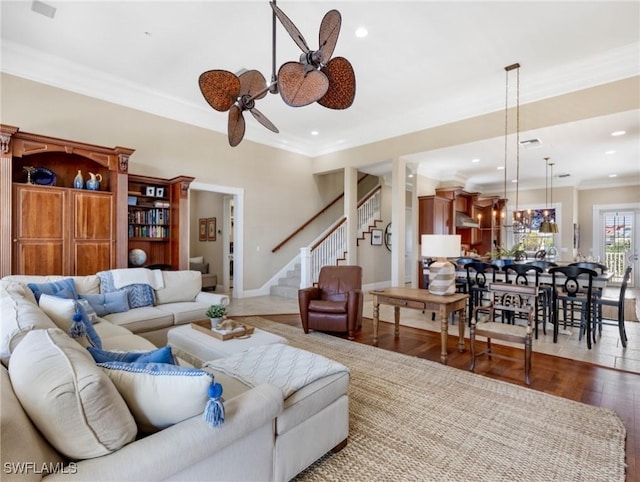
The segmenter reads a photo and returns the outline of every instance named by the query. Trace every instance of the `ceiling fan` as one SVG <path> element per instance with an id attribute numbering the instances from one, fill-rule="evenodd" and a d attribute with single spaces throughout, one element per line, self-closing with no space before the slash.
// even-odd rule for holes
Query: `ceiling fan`
<path id="1" fill-rule="evenodd" d="M 263 75 L 256 70 L 246 71 L 238 75 L 225 70 L 209 70 L 200 75 L 199 84 L 202 94 L 211 107 L 222 112 L 229 111 L 228 124 L 228 135 L 230 146 L 235 147 L 242 141 L 245 131 L 245 123 L 243 112 L 247 110 L 264 126 L 275 133 L 279 132 L 276 126 L 255 107 L 255 101 L 264 98 L 267 93 L 279 93 L 286 104 L 295 107 L 305 106 L 314 102 L 331 109 L 345 109 L 351 106 L 355 98 L 355 73 L 349 61 L 342 57 L 331 58 L 337 42 L 341 24 L 341 14 L 336 10 L 331 10 L 324 15 L 319 32 L 319 49 L 314 51 L 309 48 L 305 39 L 295 25 L 276 4 L 275 0 L 271 0 L 270 4 L 273 10 L 272 61 L 273 70 L 270 84 L 268 86 Z M 276 77 L 275 70 L 276 36 L 275 27 L 276 17 L 298 46 L 303 52 L 298 62 L 287 62 L 281 66 Z"/>

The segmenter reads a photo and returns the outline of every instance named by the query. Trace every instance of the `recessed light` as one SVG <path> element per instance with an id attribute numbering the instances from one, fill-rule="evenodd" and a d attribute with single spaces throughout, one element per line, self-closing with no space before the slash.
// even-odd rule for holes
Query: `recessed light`
<path id="1" fill-rule="evenodd" d="M 506 168 L 503 166 L 499 166 L 498 165 L 497 170 L 503 170 Z"/>
<path id="2" fill-rule="evenodd" d="M 315 130 L 313 131 L 311 131 L 311 135 L 314 136 L 320 135 L 319 134 L 319 132 Z"/>
<path id="3" fill-rule="evenodd" d="M 617 174 L 609 174 L 608 176 L 609 178 L 613 178 L 617 177 Z"/>
<path id="4" fill-rule="evenodd" d="M 609 155 L 614 154 L 617 152 L 614 150 L 608 150 L 610 151 L 606 151 L 605 154 Z"/>
<path id="5" fill-rule="evenodd" d="M 476 158 L 471 160 L 472 163 L 476 163 L 480 162 L 480 159 Z"/>
<path id="6" fill-rule="evenodd" d="M 514 179 L 510 182 L 514 183 L 518 183 L 518 180 L 516 179 Z"/>
<path id="7" fill-rule="evenodd" d="M 363 27 L 359 27 L 355 32 L 356 37 L 360 38 L 364 38 L 367 37 L 368 33 L 368 31 L 367 29 Z"/>
<path id="8" fill-rule="evenodd" d="M 615 131 L 611 133 L 611 136 L 621 136 L 626 134 L 626 131 L 622 130 L 618 130 L 620 131 Z"/>

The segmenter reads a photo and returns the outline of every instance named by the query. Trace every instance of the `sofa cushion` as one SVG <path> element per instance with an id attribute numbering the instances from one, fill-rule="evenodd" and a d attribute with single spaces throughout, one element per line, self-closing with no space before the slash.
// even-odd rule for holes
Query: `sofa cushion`
<path id="1" fill-rule="evenodd" d="M 90 320 L 77 300 L 73 299 L 57 298 L 59 297 L 46 294 L 42 294 L 40 297 L 39 305 L 55 324 L 67 334 L 71 334 L 71 329 L 74 322 L 73 319 L 77 312 L 82 316 L 80 322 L 84 324 L 86 336 L 74 337 L 83 347 L 92 346 L 100 348 L 102 347 L 101 341 Z"/>
<path id="2" fill-rule="evenodd" d="M 111 379 L 126 402 L 137 423 L 140 430 L 144 432 L 155 432 L 186 419 L 203 413 L 208 400 L 208 389 L 214 379 L 211 375 L 201 370 L 159 363 L 137 363 L 110 362 L 98 364 Z"/>
<path id="3" fill-rule="evenodd" d="M 89 352 L 97 363 L 104 363 L 114 361 L 129 363 L 137 362 L 138 363 L 152 363 L 177 364 L 173 355 L 170 346 L 163 347 L 148 351 L 111 351 L 88 347 Z"/>
<path id="4" fill-rule="evenodd" d="M 204 257 L 202 256 L 198 256 L 196 257 L 190 257 L 189 260 L 190 263 L 204 263 Z"/>
<path id="5" fill-rule="evenodd" d="M 0 356 L 3 364 L 7 366 L 12 352 L 28 332 L 33 329 L 44 329 L 57 327 L 52 320 L 43 312 L 35 302 L 35 298 L 30 289 L 26 285 L 9 281 L 3 281 L 0 290 L 0 311 L 2 315 L 0 319 L 1 324 L 0 335 Z"/>
<path id="6" fill-rule="evenodd" d="M 34 463 L 36 467 L 52 467 L 62 463 L 63 459 L 44 438 L 33 424 L 24 411 L 13 390 L 10 378 L 6 368 L 0 367 L 1 417 L 0 446 L 2 447 L 3 479 L 12 480 L 15 474 L 15 478 L 25 482 L 40 481 L 42 475 L 33 470 L 13 474 L 9 474 L 5 465 L 11 463 L 20 464 L 28 461 Z"/>
<path id="7" fill-rule="evenodd" d="M 124 401 L 111 381 L 95 363 L 88 352 L 59 329 L 31 330 L 16 348 L 12 355 L 9 371 L 16 395 L 30 418 L 53 447 L 64 455 L 74 460 L 97 457 L 111 453 L 134 440 L 136 433 L 135 422 Z"/>
<path id="8" fill-rule="evenodd" d="M 78 294 L 76 290 L 74 282 L 72 278 L 66 278 L 61 280 L 44 283 L 28 283 L 28 286 L 33 292 L 38 303 L 42 294 L 54 295 L 62 298 L 73 299 L 78 299 Z"/>
<path id="9" fill-rule="evenodd" d="M 133 333 L 151 331 L 171 326 L 173 325 L 173 316 L 166 311 L 161 310 L 156 307 L 144 307 L 130 310 L 126 312 L 109 314 L 102 317 L 106 320 L 117 325 L 125 327 Z"/>
<path id="10" fill-rule="evenodd" d="M 162 273 L 164 280 L 164 288 L 156 290 L 156 304 L 159 305 L 167 303 L 189 301 L 194 301 L 196 297 L 201 290 L 202 285 L 201 274 L 199 271 L 184 271 L 163 271 Z"/>
<path id="11" fill-rule="evenodd" d="M 127 292 L 122 290 L 103 294 L 93 294 L 79 295 L 81 299 L 86 299 L 96 312 L 96 314 L 100 317 L 113 313 L 118 313 L 127 311 L 130 309 Z"/>
<path id="12" fill-rule="evenodd" d="M 171 313 L 173 317 L 175 325 L 179 325 L 207 319 L 206 312 L 210 305 L 196 302 L 175 302 L 173 303 L 168 303 L 160 305 L 156 307 L 159 310 Z"/>

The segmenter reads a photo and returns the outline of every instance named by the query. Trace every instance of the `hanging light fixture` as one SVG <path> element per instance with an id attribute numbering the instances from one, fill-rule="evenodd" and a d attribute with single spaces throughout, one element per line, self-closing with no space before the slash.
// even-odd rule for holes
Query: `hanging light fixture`
<path id="1" fill-rule="evenodd" d="M 515 105 L 516 125 L 515 129 L 516 135 L 516 149 L 515 154 L 516 174 L 515 207 L 511 224 L 505 224 L 504 227 L 508 228 L 512 228 L 514 232 L 523 232 L 526 228 L 526 223 L 523 217 L 523 213 L 519 211 L 519 181 L 520 159 L 520 77 L 519 73 L 520 63 L 515 63 L 505 67 L 505 120 L 504 127 L 505 131 L 504 142 L 504 212 L 508 213 L 507 184 L 508 147 L 509 127 L 509 77 L 511 72 L 515 70 L 516 78 L 516 101 Z"/>
<path id="2" fill-rule="evenodd" d="M 245 127 L 243 112 L 248 110 L 258 122 L 271 131 L 278 133 L 277 127 L 264 115 L 255 108 L 256 101 L 262 99 L 269 93 L 275 94 L 279 93 L 286 104 L 293 107 L 300 107 L 316 102 L 324 107 L 332 109 L 345 109 L 351 106 L 355 97 L 355 76 L 353 68 L 348 60 L 342 57 L 332 57 L 341 27 L 341 13 L 335 9 L 327 12 L 321 22 L 319 32 L 319 45 L 317 50 L 312 50 L 296 26 L 276 4 L 276 0 L 271 0 L 272 16 L 272 71 L 271 82 L 268 86 L 265 78 L 258 70 L 248 70 L 238 75 L 225 70 L 210 70 L 200 74 L 199 83 L 202 94 L 212 108 L 221 112 L 229 112 L 228 121 L 228 136 L 230 145 L 235 148 L 244 137 Z M 302 53 L 298 61 L 285 62 L 279 69 L 276 76 L 276 18 L 280 22 Z"/>
<path id="3" fill-rule="evenodd" d="M 546 163 L 545 186 L 545 204 L 547 208 L 547 211 L 545 211 L 545 220 L 541 224 L 539 232 L 541 233 L 554 234 L 559 233 L 559 229 L 557 223 L 551 220 L 551 210 L 553 210 L 553 167 L 554 163 L 549 163 L 549 158 L 547 157 L 543 159 L 545 159 Z M 547 172 L 550 166 L 551 171 L 550 192 L 550 199 L 551 209 L 547 203 Z"/>

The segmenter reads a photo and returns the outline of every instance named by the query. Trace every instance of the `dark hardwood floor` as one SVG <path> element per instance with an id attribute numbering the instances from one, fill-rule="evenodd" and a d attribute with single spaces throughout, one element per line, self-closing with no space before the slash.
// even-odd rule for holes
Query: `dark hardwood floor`
<path id="1" fill-rule="evenodd" d="M 587 363 L 538 353 L 534 353 L 532 360 L 531 384 L 528 388 L 596 406 L 614 410 L 622 420 L 627 432 L 626 447 L 627 481 L 640 481 L 640 469 L 638 465 L 640 458 L 640 375 L 601 367 Z M 379 348 L 389 350 L 438 362 L 440 358 L 440 334 L 403 326 L 398 339 L 394 339 L 392 323 L 379 323 Z M 519 385 L 525 386 L 523 363 L 495 358 L 490 361 L 485 357 L 479 357 L 476 363 L 476 374 Z M 468 340 L 465 352 L 461 353 L 457 352 L 457 336 L 449 335 L 448 364 L 453 367 L 468 370 L 470 358 Z M 370 320 L 363 323 L 363 328 L 356 336 L 355 342 L 372 345 L 372 324 Z M 301 327 L 300 315 L 262 315 L 267 319 Z M 494 351 L 509 355 L 523 358 L 523 350 L 493 344 Z M 343 339 L 345 335 L 335 334 Z"/>

